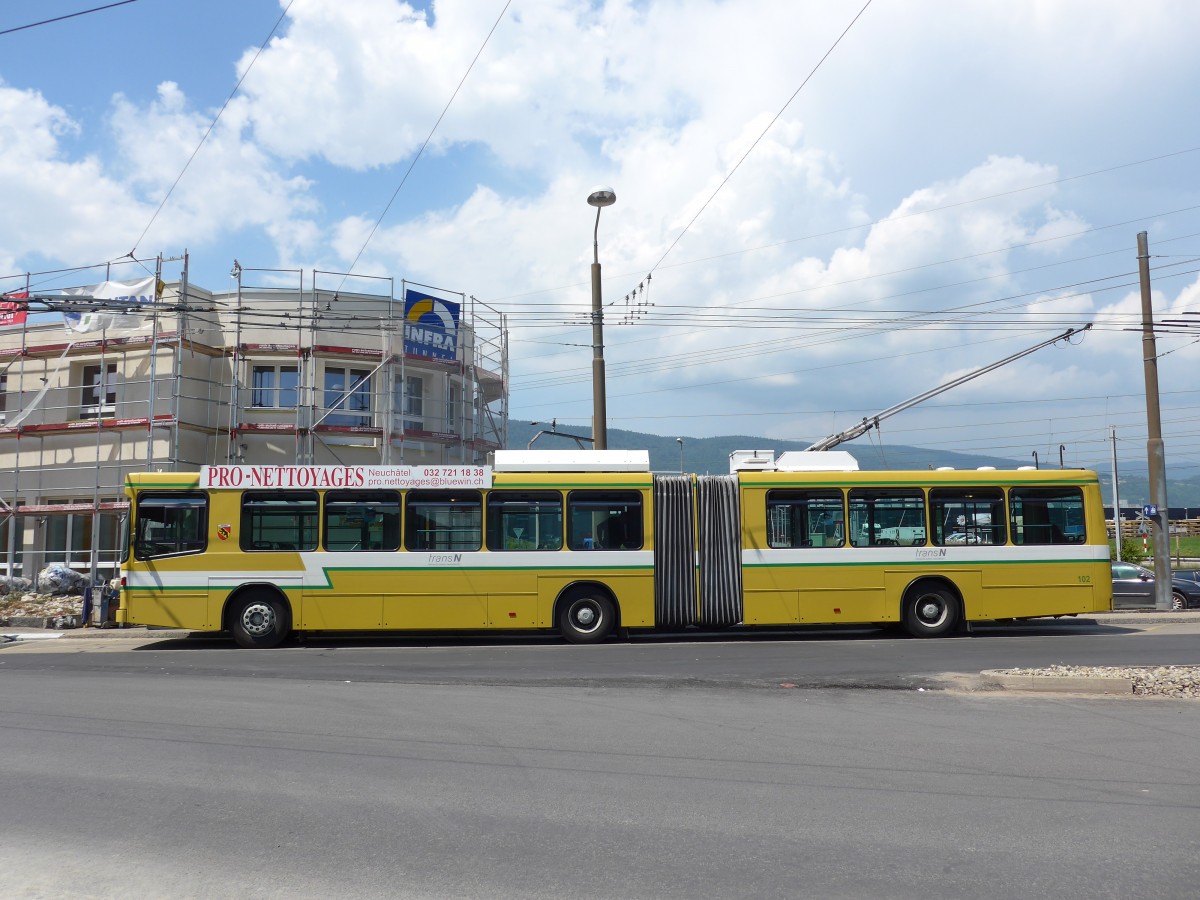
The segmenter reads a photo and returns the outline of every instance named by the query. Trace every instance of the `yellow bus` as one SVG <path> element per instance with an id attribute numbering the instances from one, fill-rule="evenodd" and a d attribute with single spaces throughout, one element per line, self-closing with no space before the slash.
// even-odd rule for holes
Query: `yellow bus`
<path id="1" fill-rule="evenodd" d="M 117 623 L 228 633 L 243 647 L 275 647 L 294 632 L 552 629 L 573 643 L 601 642 L 615 631 L 832 624 L 896 624 L 918 637 L 944 636 L 976 621 L 1094 613 L 1112 608 L 1108 542 L 1097 475 L 1082 470 L 860 471 L 847 453 L 733 453 L 729 476 L 654 475 L 643 451 L 497 451 L 494 466 L 208 466 L 198 473 L 134 474 L 126 482 L 131 516 Z"/>

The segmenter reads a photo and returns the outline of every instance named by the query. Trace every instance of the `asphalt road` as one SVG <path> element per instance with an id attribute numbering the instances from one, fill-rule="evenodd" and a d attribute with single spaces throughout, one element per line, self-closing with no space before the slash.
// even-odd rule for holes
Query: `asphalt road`
<path id="1" fill-rule="evenodd" d="M 575 686 L 614 685 L 772 686 L 784 681 L 802 687 L 937 688 L 946 673 L 977 673 L 986 669 L 1052 665 L 1116 665 L 1200 664 L 1200 616 L 1188 622 L 1158 626 L 1132 624 L 1126 627 L 1067 619 L 1005 626 L 982 625 L 969 635 L 924 641 L 877 629 L 805 629 L 645 636 L 593 646 L 569 646 L 553 635 L 384 637 L 344 636 L 313 638 L 271 651 L 245 651 L 221 635 L 153 639 L 154 632 L 132 636 L 119 632 L 92 632 L 85 641 L 70 637 L 16 650 L 0 650 L 0 673 L 19 669 L 140 674 L 151 673 L 214 676 L 406 683 Z"/>
<path id="2" fill-rule="evenodd" d="M 918 641 L 871 632 L 815 633 L 571 647 L 548 640 L 323 640 L 267 652 L 241 651 L 222 641 L 51 640 L 0 649 L 0 895 L 71 897 L 706 897 L 1085 898 L 1192 897 L 1200 880 L 1195 823 L 1200 820 L 1200 776 L 1193 761 L 1200 742 L 1200 703 L 1157 699 L 1041 697 L 944 689 L 943 674 L 1019 665 L 1197 663 L 1200 631 L 1194 624 L 1120 629 L 1076 624 L 989 630 L 950 640 Z"/>

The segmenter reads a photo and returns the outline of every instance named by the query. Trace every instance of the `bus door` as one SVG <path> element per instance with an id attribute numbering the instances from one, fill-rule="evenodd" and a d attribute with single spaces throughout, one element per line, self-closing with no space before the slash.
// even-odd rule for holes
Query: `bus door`
<path id="1" fill-rule="evenodd" d="M 215 629 L 220 627 L 219 612 L 214 620 L 209 607 L 207 585 L 204 578 L 210 514 L 208 496 L 202 491 L 141 492 L 135 499 L 131 537 L 132 563 L 125 572 L 126 583 L 122 598 L 125 620 L 130 624 L 163 624 L 186 629 Z"/>

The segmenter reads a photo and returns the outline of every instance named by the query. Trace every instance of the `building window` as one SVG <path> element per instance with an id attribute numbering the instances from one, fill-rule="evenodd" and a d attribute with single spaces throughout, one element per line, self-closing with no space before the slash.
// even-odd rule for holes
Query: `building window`
<path id="1" fill-rule="evenodd" d="M 371 389 L 370 370 L 326 367 L 324 377 L 324 406 L 329 413 L 324 420 L 329 425 L 367 426 L 371 424 Z"/>
<path id="2" fill-rule="evenodd" d="M 298 368 L 293 366 L 254 365 L 252 372 L 252 395 L 251 406 L 257 408 L 296 408 L 298 401 Z"/>
<path id="3" fill-rule="evenodd" d="M 121 556 L 119 515 L 109 512 L 69 512 L 49 514 L 46 518 L 45 562 L 60 562 L 70 566 L 83 567 L 90 563 L 94 528 L 98 530 L 97 543 L 98 553 L 97 564 L 102 567 L 113 566 Z M 94 506 L 94 501 L 91 497 L 62 501 L 77 506 Z M 102 503 L 114 502 L 110 499 L 100 499 Z"/>
<path id="4" fill-rule="evenodd" d="M 83 382 L 80 417 L 84 419 L 93 419 L 115 414 L 116 392 L 116 364 L 108 364 L 106 368 L 99 365 L 88 365 L 83 367 Z"/>
<path id="5" fill-rule="evenodd" d="M 7 378 L 7 374 L 0 374 L 0 413 L 6 412 Z"/>
<path id="6" fill-rule="evenodd" d="M 445 430 L 452 433 L 457 433 L 459 430 L 459 413 L 461 388 L 457 385 L 452 384 L 448 386 L 446 409 L 446 426 Z"/>
<path id="7" fill-rule="evenodd" d="M 424 431 L 425 427 L 423 419 L 424 393 L 424 379 L 420 376 L 408 375 L 403 378 L 397 377 L 394 386 L 395 407 L 404 418 L 403 427 L 405 431 Z"/>
<path id="8" fill-rule="evenodd" d="M 12 576 L 19 575 L 22 570 L 22 562 L 24 537 L 22 519 L 12 516 L 8 516 L 0 519 L 0 576 Z M 24 502 L 19 502 L 18 507 L 23 506 Z"/>

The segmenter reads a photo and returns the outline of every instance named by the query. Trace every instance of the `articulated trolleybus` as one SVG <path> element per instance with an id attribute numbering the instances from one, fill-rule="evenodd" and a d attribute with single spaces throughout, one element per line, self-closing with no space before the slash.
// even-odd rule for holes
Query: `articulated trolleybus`
<path id="1" fill-rule="evenodd" d="M 1096 473 L 1080 470 L 860 471 L 849 453 L 741 451 L 731 455 L 731 475 L 652 475 L 645 451 L 497 451 L 494 466 L 210 466 L 191 474 L 134 474 L 126 481 L 131 514 L 118 623 L 228 632 L 243 647 L 273 647 L 295 632 L 520 629 L 556 630 L 571 643 L 598 643 L 618 629 L 634 630 L 830 624 L 897 624 L 919 638 L 946 635 L 973 621 L 1087 614 L 1111 608 L 1108 541 Z"/>

